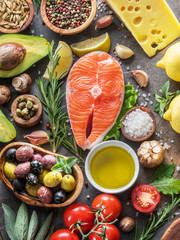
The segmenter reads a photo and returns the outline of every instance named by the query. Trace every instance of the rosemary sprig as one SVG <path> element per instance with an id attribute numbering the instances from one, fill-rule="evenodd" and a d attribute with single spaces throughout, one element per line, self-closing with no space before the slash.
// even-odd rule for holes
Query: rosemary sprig
<path id="1" fill-rule="evenodd" d="M 141 235 L 138 236 L 138 225 L 136 222 L 136 228 L 134 240 L 148 240 L 152 238 L 156 233 L 159 228 L 173 216 L 174 216 L 174 213 L 170 215 L 168 214 L 174 209 L 180 207 L 180 198 L 173 198 L 172 196 L 172 200 L 171 203 L 169 203 L 166 209 L 160 209 L 158 214 L 151 214 L 150 218 L 146 223 L 143 228 Z"/>
<path id="2" fill-rule="evenodd" d="M 80 161 L 84 162 L 81 154 L 81 150 L 78 146 L 74 138 L 69 139 L 68 134 L 68 127 L 66 121 L 68 117 L 67 113 L 65 110 L 65 105 L 62 104 L 62 98 L 64 97 L 65 93 L 62 92 L 61 88 L 62 82 L 59 81 L 59 77 L 57 77 L 57 72 L 55 72 L 56 67 L 59 61 L 60 57 L 57 50 L 53 56 L 53 50 L 54 42 L 53 40 L 49 48 L 49 55 L 48 53 L 49 58 L 52 68 L 48 68 L 49 79 L 44 79 L 43 77 L 39 77 L 36 82 L 41 93 L 42 97 L 37 96 L 40 100 L 44 106 L 44 111 L 46 112 L 50 125 L 52 132 L 52 136 L 48 133 L 50 141 L 50 145 L 53 152 L 57 152 L 58 149 L 61 143 L 72 153 L 78 157 Z"/>
<path id="3" fill-rule="evenodd" d="M 42 0 L 32 0 L 34 7 L 36 6 L 36 10 L 38 14 L 41 4 Z"/>

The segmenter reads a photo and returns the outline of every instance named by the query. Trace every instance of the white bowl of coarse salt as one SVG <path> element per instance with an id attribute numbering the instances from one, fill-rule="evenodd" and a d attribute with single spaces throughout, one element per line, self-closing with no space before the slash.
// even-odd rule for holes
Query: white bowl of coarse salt
<path id="1" fill-rule="evenodd" d="M 138 142 L 147 140 L 152 135 L 155 130 L 156 126 L 156 121 L 154 116 L 152 112 L 148 109 L 147 108 L 138 106 L 133 108 L 127 112 L 123 119 L 121 129 L 123 135 L 128 139 L 132 141 Z"/>

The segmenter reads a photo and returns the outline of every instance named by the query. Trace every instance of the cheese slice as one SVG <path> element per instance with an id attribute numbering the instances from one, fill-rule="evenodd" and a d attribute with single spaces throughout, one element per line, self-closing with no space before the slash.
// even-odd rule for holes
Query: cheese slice
<path id="1" fill-rule="evenodd" d="M 157 50 L 160 50 L 164 48 L 169 44 L 180 36 L 180 24 L 167 4 L 165 0 L 106 0 L 107 3 L 126 26 L 138 42 L 149 57 L 155 56 Z"/>

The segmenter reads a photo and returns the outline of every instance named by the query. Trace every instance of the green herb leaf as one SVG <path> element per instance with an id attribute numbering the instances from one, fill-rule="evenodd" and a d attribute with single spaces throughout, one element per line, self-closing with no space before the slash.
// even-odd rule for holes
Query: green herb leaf
<path id="1" fill-rule="evenodd" d="M 54 231 L 54 226 L 51 226 L 49 230 L 46 238 L 45 239 L 45 240 L 49 240 Z"/>
<path id="2" fill-rule="evenodd" d="M 136 104 L 137 98 L 137 93 L 134 88 L 131 84 L 127 84 L 125 87 L 125 93 L 123 105 L 119 115 L 115 123 L 112 128 L 107 134 L 104 139 L 104 141 L 109 140 L 107 139 L 113 138 L 117 140 L 119 140 L 120 134 L 120 130 L 122 121 L 125 114 Z"/>
<path id="3" fill-rule="evenodd" d="M 28 232 L 27 240 L 33 240 L 36 234 L 38 226 L 38 217 L 36 211 L 32 211 L 34 212 L 32 213 L 29 225 Z"/>
<path id="4" fill-rule="evenodd" d="M 52 221 L 53 213 L 51 212 L 48 216 L 44 222 L 37 235 L 35 239 L 36 240 L 44 240 L 47 234 L 50 227 Z"/>
<path id="5" fill-rule="evenodd" d="M 170 82 L 168 81 L 163 85 L 162 89 L 162 93 L 165 98 L 168 98 L 168 93 L 170 85 Z"/>
<path id="6" fill-rule="evenodd" d="M 76 163 L 78 159 L 74 157 L 73 157 L 66 159 L 61 156 L 57 156 L 56 158 L 57 160 L 57 164 L 52 167 L 51 170 L 54 171 L 62 171 L 66 173 L 67 174 L 72 174 L 72 169 L 71 169 L 75 163 Z"/>
<path id="7" fill-rule="evenodd" d="M 179 180 L 175 178 L 171 178 L 163 177 L 164 178 L 160 178 L 153 181 L 150 185 L 154 186 L 158 191 L 166 195 L 168 194 L 172 195 L 175 194 L 179 194 L 180 192 L 180 180 Z"/>
<path id="8" fill-rule="evenodd" d="M 164 164 L 159 167 L 159 169 L 158 167 L 154 173 L 153 177 L 153 181 L 160 178 L 165 177 L 169 178 L 172 177 L 173 174 L 175 169 L 175 164 L 173 163 L 169 163 L 171 164 Z"/>
<path id="9" fill-rule="evenodd" d="M 17 240 L 25 240 L 27 239 L 28 227 L 28 211 L 26 206 L 23 202 L 20 207 L 18 211 L 16 220 L 14 228 L 14 239 Z"/>
<path id="10" fill-rule="evenodd" d="M 4 212 L 5 228 L 8 235 L 11 240 L 14 240 L 14 227 L 16 219 L 16 215 L 15 215 L 14 211 L 5 204 L 2 203 L 2 208 Z"/>

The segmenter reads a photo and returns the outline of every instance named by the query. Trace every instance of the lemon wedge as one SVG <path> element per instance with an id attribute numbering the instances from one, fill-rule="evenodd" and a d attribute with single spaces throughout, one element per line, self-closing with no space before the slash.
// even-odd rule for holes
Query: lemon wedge
<path id="1" fill-rule="evenodd" d="M 108 33 L 106 33 L 102 35 L 101 36 L 89 39 L 86 40 L 81 42 L 72 44 L 71 47 L 73 52 L 79 57 L 81 57 L 88 53 L 95 51 L 100 51 L 109 52 L 111 44 L 111 41 Z"/>
<path id="2" fill-rule="evenodd" d="M 55 55 L 58 51 L 58 54 L 60 57 L 59 61 L 55 69 L 55 72 L 57 72 L 57 77 L 60 79 L 64 78 L 68 73 L 72 65 L 73 61 L 73 54 L 71 49 L 69 45 L 66 43 L 62 41 L 60 41 L 57 48 L 56 47 Z M 49 68 L 49 71 L 52 71 L 52 66 L 50 62 L 49 63 L 43 76 L 45 79 L 49 79 L 48 70 Z"/>

